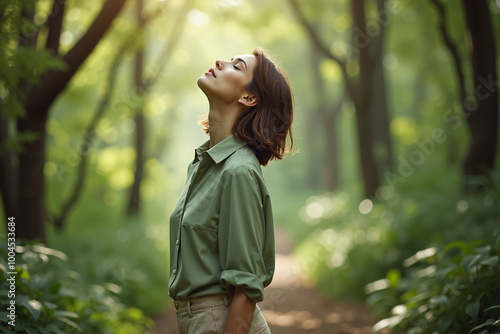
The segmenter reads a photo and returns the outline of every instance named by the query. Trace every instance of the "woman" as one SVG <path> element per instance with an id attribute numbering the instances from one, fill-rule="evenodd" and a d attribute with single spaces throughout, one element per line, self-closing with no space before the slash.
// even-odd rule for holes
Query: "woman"
<path id="1" fill-rule="evenodd" d="M 287 150 L 286 141 L 290 137 L 290 149 L 293 144 L 291 129 L 293 114 L 292 96 L 289 83 L 284 72 L 265 56 L 262 50 L 256 49 L 253 53 L 237 56 L 228 61 L 217 60 L 214 68 L 209 69 L 198 81 L 198 85 L 208 98 L 209 104 L 208 120 L 204 121 L 205 130 L 210 139 L 196 150 L 193 162 L 189 165 L 187 181 L 179 200 L 170 217 L 170 267 L 169 294 L 174 300 L 180 334 L 217 333 L 271 333 L 256 303 L 263 300 L 263 289 L 271 282 L 274 271 L 274 242 L 273 221 L 270 198 L 262 176 L 260 165 L 266 166 L 269 160 L 282 158 Z"/>

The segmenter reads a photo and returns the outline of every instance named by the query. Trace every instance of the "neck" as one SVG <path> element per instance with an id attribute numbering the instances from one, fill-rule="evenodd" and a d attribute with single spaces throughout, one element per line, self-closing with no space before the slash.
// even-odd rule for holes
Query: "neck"
<path id="1" fill-rule="evenodd" d="M 216 107 L 211 104 L 209 110 L 208 118 L 209 122 L 210 148 L 214 146 L 220 142 L 233 134 L 232 131 L 235 123 L 240 112 L 237 108 L 232 108 L 229 106 L 224 107 L 226 108 Z"/>

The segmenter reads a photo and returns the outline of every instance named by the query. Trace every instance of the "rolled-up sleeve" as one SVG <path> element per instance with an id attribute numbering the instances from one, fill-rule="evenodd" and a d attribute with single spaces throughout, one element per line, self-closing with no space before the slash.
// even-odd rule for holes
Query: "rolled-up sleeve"
<path id="1" fill-rule="evenodd" d="M 274 268 L 274 254 L 268 254 L 269 250 L 266 246 L 266 237 L 275 237 L 266 235 L 266 231 L 270 227 L 272 228 L 272 217 L 268 218 L 266 214 L 270 208 L 266 208 L 268 204 L 263 196 L 260 183 L 255 171 L 245 165 L 237 167 L 229 172 L 223 185 L 220 210 L 218 234 L 221 271 L 220 285 L 227 289 L 231 286 L 239 286 L 249 298 L 257 302 L 263 301 L 263 288 L 270 282 L 273 272 L 269 272 L 269 268 Z M 266 227 L 267 223 L 271 225 Z"/>

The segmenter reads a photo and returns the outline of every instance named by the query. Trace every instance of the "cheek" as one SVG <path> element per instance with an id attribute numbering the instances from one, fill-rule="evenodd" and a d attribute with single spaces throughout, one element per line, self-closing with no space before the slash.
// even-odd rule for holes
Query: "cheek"
<path id="1" fill-rule="evenodd" d="M 229 86 L 233 88 L 234 89 L 243 89 L 246 83 L 246 82 L 242 76 L 237 74 L 238 73 L 232 73 L 227 75 L 219 81 L 221 83 Z"/>

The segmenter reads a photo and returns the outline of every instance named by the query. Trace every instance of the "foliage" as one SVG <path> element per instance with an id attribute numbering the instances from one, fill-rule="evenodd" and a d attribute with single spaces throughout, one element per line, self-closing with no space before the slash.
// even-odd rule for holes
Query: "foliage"
<path id="1" fill-rule="evenodd" d="M 161 312 L 165 308 L 168 301 L 168 244 L 166 232 L 166 225 L 147 225 L 137 221 L 129 221 L 121 226 L 108 222 L 108 225 L 96 226 L 91 233 L 82 228 L 62 235 L 53 235 L 51 239 L 52 244 L 66 253 L 70 258 L 68 262 L 72 269 L 79 273 L 86 284 L 103 284 L 110 282 L 119 286 L 121 290 L 120 299 L 126 306 L 137 307 L 148 314 Z"/>
<path id="2" fill-rule="evenodd" d="M 496 174 L 496 186 L 480 194 L 467 196 L 459 193 L 449 184 L 457 184 L 452 173 L 421 173 L 408 180 L 391 193 L 387 188 L 380 191 L 378 201 L 364 200 L 356 206 L 345 193 L 310 198 L 301 211 L 301 217 L 309 223 L 310 231 L 302 234 L 309 235 L 298 247 L 296 252 L 301 269 L 330 296 L 348 298 L 356 297 L 361 298 L 365 297 L 363 290 L 365 285 L 385 276 L 390 269 L 402 270 L 402 261 L 421 249 L 445 244 L 454 240 L 460 240 L 465 242 L 481 239 L 485 242 L 493 242 L 491 231 L 497 227 L 500 208 L 494 204 L 500 202 L 500 183 Z"/>
<path id="3" fill-rule="evenodd" d="M 152 320 L 146 317 L 139 309 L 124 306 L 120 300 L 120 287 L 114 284 L 86 285 L 78 274 L 70 269 L 67 262 L 68 258 L 64 253 L 41 245 L 17 246 L 16 251 L 15 275 L 7 274 L 7 257 L 5 243 L 0 242 L 0 265 L 1 275 L 0 290 L 2 310 L 0 314 L 0 333 L 53 333 L 57 334 L 68 333 L 118 333 L 145 333 L 152 324 Z M 10 303 L 8 293 L 13 291 L 7 278 L 15 276 L 15 328 L 6 324 L 10 320 L 5 311 Z"/>
<path id="4" fill-rule="evenodd" d="M 375 282 L 369 285 L 370 294 L 369 301 L 377 309 L 389 317 L 378 322 L 374 327 L 375 332 L 387 327 L 407 333 L 464 333 L 477 334 L 498 333 L 500 329 L 500 230 L 496 230 L 496 243 L 483 245 L 479 242 L 465 243 L 461 241 L 451 242 L 438 252 L 436 248 L 429 248 L 418 252 L 404 262 L 406 268 L 402 278 L 398 271 L 391 271 L 386 279 Z"/>
<path id="5" fill-rule="evenodd" d="M 0 11 L 3 15 L 0 25 L 0 60 L 2 64 L 0 68 L 0 97 L 3 107 L 7 115 L 13 118 L 23 116 L 25 112 L 23 106 L 26 98 L 25 91 L 20 87 L 24 87 L 28 84 L 40 84 L 42 76 L 51 70 L 65 70 L 65 63 L 60 59 L 47 50 L 41 50 L 23 45 L 36 35 L 36 31 L 38 28 L 35 23 L 29 21 L 21 16 L 22 11 L 28 11 L 34 7 L 34 1 L 2 1 L 0 4 Z"/>

